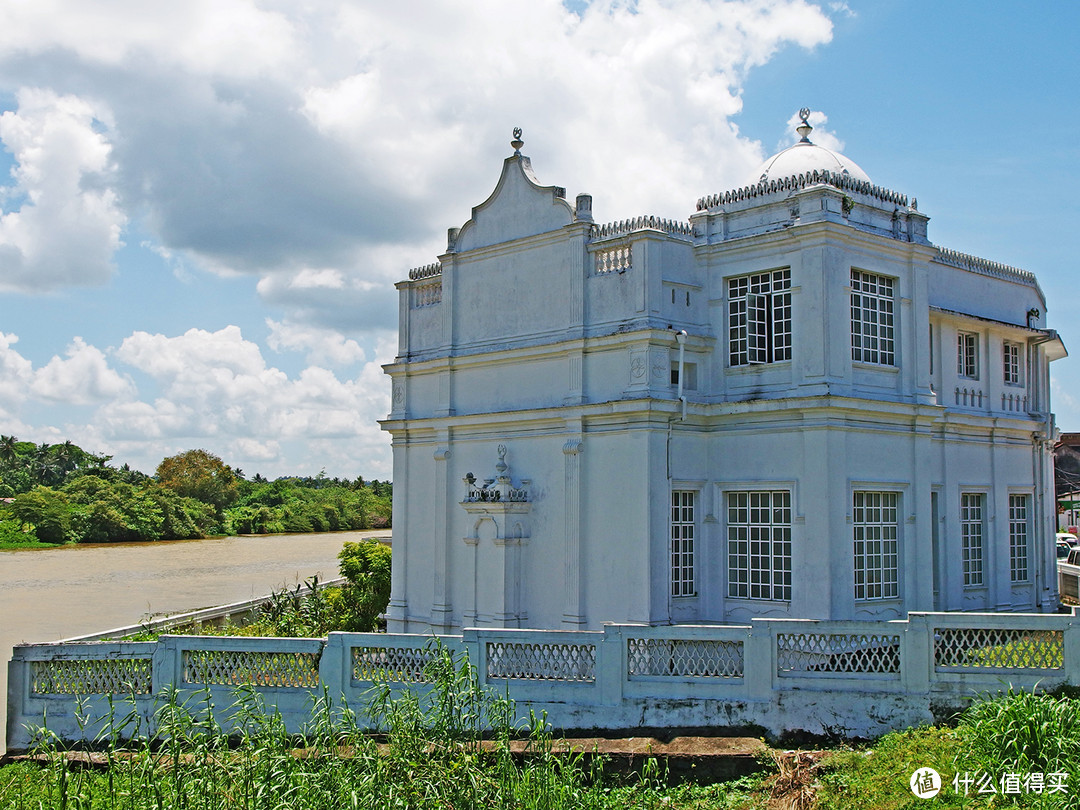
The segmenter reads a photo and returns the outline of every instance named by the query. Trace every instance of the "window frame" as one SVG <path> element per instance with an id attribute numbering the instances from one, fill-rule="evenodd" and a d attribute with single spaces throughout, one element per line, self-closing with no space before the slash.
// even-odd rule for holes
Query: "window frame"
<path id="1" fill-rule="evenodd" d="M 1010 582 L 1014 584 L 1023 584 L 1031 582 L 1031 563 L 1030 546 L 1031 526 L 1030 522 L 1031 510 L 1031 497 L 1029 493 L 1009 493 L 1009 540 Z"/>
<path id="2" fill-rule="evenodd" d="M 693 489 L 671 489 L 670 505 L 669 538 L 670 564 L 670 593 L 672 598 L 677 599 L 697 596 L 696 563 L 696 538 L 698 491 Z"/>
<path id="3" fill-rule="evenodd" d="M 792 356 L 793 334 L 791 268 L 787 267 L 767 271 L 728 278 L 726 289 L 728 305 L 728 367 L 735 368 L 791 361 Z"/>
<path id="4" fill-rule="evenodd" d="M 979 333 L 957 330 L 957 376 L 962 379 L 979 380 Z"/>
<path id="5" fill-rule="evenodd" d="M 790 489 L 733 488 L 723 491 L 726 536 L 727 594 L 728 599 L 786 603 L 792 602 L 792 557 L 793 495 Z M 765 512 L 769 520 L 760 520 Z M 738 519 L 744 513 L 745 519 Z"/>
<path id="6" fill-rule="evenodd" d="M 852 267 L 850 271 L 850 319 L 851 357 L 853 362 L 895 368 L 897 346 L 896 299 L 898 279 Z"/>
<path id="7" fill-rule="evenodd" d="M 987 497 L 985 492 L 973 491 L 966 491 L 960 493 L 960 530 L 963 584 L 965 588 L 985 587 L 986 537 L 986 509 Z"/>
<path id="8" fill-rule="evenodd" d="M 1003 383 L 1009 386 L 1020 387 L 1024 386 L 1024 375 L 1022 345 L 1014 341 L 1004 340 L 1002 346 Z"/>
<path id="9" fill-rule="evenodd" d="M 877 602 L 900 599 L 900 537 L 901 491 L 859 489 L 852 492 L 852 525 L 854 588 L 855 602 Z M 876 551 L 870 549 L 871 544 L 877 546 Z M 873 515 L 877 519 L 867 519 Z"/>

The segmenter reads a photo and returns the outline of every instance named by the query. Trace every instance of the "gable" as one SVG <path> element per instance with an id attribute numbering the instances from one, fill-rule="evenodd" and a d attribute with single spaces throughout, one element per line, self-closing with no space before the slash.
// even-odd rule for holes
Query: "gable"
<path id="1" fill-rule="evenodd" d="M 494 191 L 484 202 L 473 208 L 471 219 L 460 229 L 456 243 L 457 250 L 461 252 L 560 229 L 574 220 L 574 210 L 565 200 L 565 190 L 555 186 L 541 186 L 532 173 L 529 158 L 519 155 L 505 159 L 502 173 Z"/>

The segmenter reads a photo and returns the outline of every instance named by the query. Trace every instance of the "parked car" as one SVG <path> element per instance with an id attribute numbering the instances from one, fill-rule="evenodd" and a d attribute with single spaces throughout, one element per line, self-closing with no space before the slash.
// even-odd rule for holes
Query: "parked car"
<path id="1" fill-rule="evenodd" d="M 1071 550 L 1080 547 L 1080 541 L 1074 534 L 1062 532 L 1058 532 L 1056 536 L 1057 558 L 1062 559 L 1068 557 Z"/>

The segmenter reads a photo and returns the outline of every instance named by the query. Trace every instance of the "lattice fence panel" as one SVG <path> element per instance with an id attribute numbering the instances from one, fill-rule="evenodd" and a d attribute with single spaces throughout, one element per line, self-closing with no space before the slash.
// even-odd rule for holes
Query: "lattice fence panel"
<path id="1" fill-rule="evenodd" d="M 319 654 L 303 652 L 275 652 L 208 650 L 184 650 L 183 655 L 183 679 L 185 683 L 215 685 L 252 685 L 258 687 L 312 688 L 319 685 Z"/>
<path id="2" fill-rule="evenodd" d="M 425 671 L 434 654 L 428 649 L 365 647 L 352 647 L 352 678 L 358 681 L 378 681 L 406 683 L 427 683 L 432 681 L 431 676 Z"/>
<path id="3" fill-rule="evenodd" d="M 900 635 L 824 633 L 782 633 L 777 635 L 777 672 L 781 675 L 788 673 L 820 673 L 843 674 L 878 673 L 892 674 L 900 672 Z"/>
<path id="4" fill-rule="evenodd" d="M 994 668 L 1060 670 L 1064 668 L 1064 633 L 1059 630 L 1040 631 L 1019 629 L 987 628 L 940 628 L 935 632 L 934 647 L 935 666 L 939 668 Z"/>
<path id="5" fill-rule="evenodd" d="M 709 677 L 718 678 L 737 678 L 743 676 L 743 641 L 684 639 L 630 638 L 627 642 L 629 676 Z"/>
<path id="6" fill-rule="evenodd" d="M 591 644 L 554 643 L 550 644 L 527 643 L 487 642 L 487 678 L 495 679 L 550 680 L 576 682 L 595 682 L 596 647 Z"/>
<path id="7" fill-rule="evenodd" d="M 150 694 L 152 665 L 151 658 L 110 658 L 43 661 L 31 661 L 31 691 L 35 694 Z"/>

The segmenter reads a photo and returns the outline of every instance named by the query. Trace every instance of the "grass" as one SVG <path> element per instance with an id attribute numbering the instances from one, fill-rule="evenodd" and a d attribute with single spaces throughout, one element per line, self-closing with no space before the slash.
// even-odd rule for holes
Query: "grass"
<path id="1" fill-rule="evenodd" d="M 19 810 L 32 808 L 154 810 L 238 810 L 364 808 L 514 808 L 533 810 L 632 808 L 692 808 L 718 810 L 755 807 L 753 779 L 725 785 L 667 787 L 660 765 L 654 760 L 636 778 L 616 783 L 602 772 L 602 760 L 557 752 L 544 718 L 533 716 L 524 727 L 514 724 L 514 703 L 479 688 L 474 668 L 465 660 L 457 660 L 437 646 L 428 671 L 434 683 L 428 693 L 400 692 L 385 683 L 374 686 L 363 709 L 380 734 L 360 733 L 355 712 L 322 696 L 313 704 L 311 725 L 298 735 L 287 733 L 282 719 L 251 687 L 236 689 L 226 729 L 217 724 L 208 692 L 183 704 L 176 692 L 163 694 L 156 716 L 158 730 L 150 736 L 120 700 L 91 748 L 100 751 L 98 767 L 82 767 L 47 728 L 35 729 L 37 761 L 13 764 L 0 769 L 0 808 Z M 512 755 L 510 742 L 526 737 L 530 754 L 522 758 Z M 90 728 L 93 718 L 83 717 L 84 728 Z"/>
<path id="2" fill-rule="evenodd" d="M 217 724 L 208 692 L 183 704 L 176 693 L 163 694 L 157 714 L 158 731 L 149 737 L 120 700 L 94 744 L 100 767 L 81 767 L 46 728 L 36 730 L 38 761 L 0 767 L 0 809 L 163 810 L 378 808 L 516 808 L 540 810 L 630 808 L 684 810 L 813 810 L 900 810 L 904 808 L 1074 808 L 1080 806 L 1080 703 L 1073 692 L 1051 695 L 1014 691 L 973 704 L 952 727 L 926 727 L 888 734 L 867 747 L 840 747 L 826 752 L 772 751 L 773 772 L 723 783 L 669 785 L 661 763 L 651 759 L 638 776 L 617 780 L 604 772 L 602 759 L 558 752 L 543 717 L 532 716 L 524 726 L 515 724 L 516 708 L 510 700 L 480 688 L 471 665 L 436 645 L 427 672 L 433 684 L 426 693 L 398 690 L 386 682 L 373 687 L 362 710 L 379 734 L 360 733 L 353 709 L 332 703 L 325 694 L 313 703 L 310 724 L 300 735 L 288 734 L 281 718 L 250 686 L 235 690 L 226 730 Z M 932 801 L 916 797 L 908 786 L 913 772 L 933 767 L 942 776 L 942 790 Z M 1009 774 L 1045 774 L 1047 789 L 1003 794 L 1001 778 Z M 976 776 L 989 773 L 999 790 L 995 796 L 979 795 Z M 954 775 L 973 776 L 967 795 L 953 787 Z M 1065 774 L 1065 792 L 1051 792 L 1049 774 Z M 525 738 L 529 756 L 517 757 L 509 743 Z"/>

